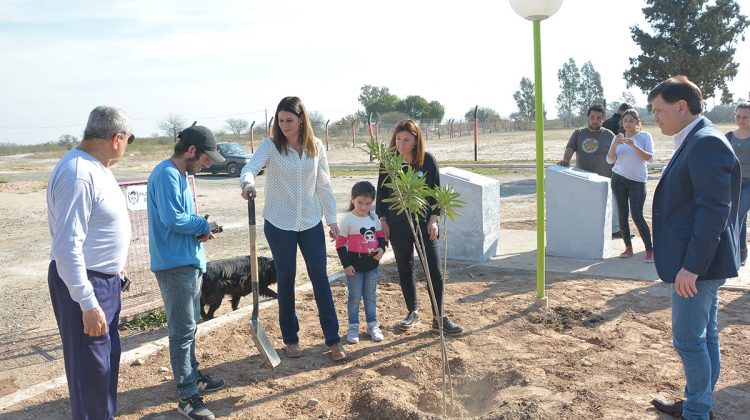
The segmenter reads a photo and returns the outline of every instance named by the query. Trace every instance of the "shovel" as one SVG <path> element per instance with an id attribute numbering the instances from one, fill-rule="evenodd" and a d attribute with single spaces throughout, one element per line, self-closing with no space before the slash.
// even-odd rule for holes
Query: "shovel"
<path id="1" fill-rule="evenodd" d="M 258 268 L 256 237 L 255 202 L 253 198 L 248 198 L 248 209 L 249 231 L 251 254 L 251 277 L 253 293 L 253 310 L 250 324 L 252 337 L 255 345 L 265 362 L 273 368 L 280 364 L 280 358 L 264 331 L 258 318 L 259 312 L 259 291 Z"/>

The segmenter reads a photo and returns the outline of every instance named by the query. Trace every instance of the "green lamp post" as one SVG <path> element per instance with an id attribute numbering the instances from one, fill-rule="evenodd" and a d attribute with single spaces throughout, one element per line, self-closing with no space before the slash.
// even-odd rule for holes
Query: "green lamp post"
<path id="1" fill-rule="evenodd" d="M 543 145 L 544 119 L 542 95 L 540 30 L 540 21 L 548 18 L 558 11 L 563 0 L 509 0 L 512 8 L 518 15 L 533 22 L 534 55 L 535 71 L 535 103 L 536 137 L 536 167 L 537 209 L 537 292 L 536 301 L 537 305 L 547 307 L 547 297 L 545 291 L 545 234 L 544 173 L 544 152 Z"/>

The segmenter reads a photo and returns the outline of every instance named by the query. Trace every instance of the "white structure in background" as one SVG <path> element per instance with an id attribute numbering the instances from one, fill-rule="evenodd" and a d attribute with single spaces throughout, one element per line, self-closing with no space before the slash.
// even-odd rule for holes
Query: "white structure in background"
<path id="1" fill-rule="evenodd" d="M 468 203 L 458 211 L 462 214 L 455 218 L 455 223 L 447 219 L 448 247 L 448 257 L 451 259 L 481 262 L 499 254 L 500 212 L 500 185 L 498 181 L 488 177 L 453 167 L 440 168 L 441 182 L 442 186 L 450 186 L 462 196 L 458 198 Z M 440 256 L 444 251 L 444 242 L 442 236 L 439 241 Z"/>
<path id="2" fill-rule="evenodd" d="M 612 231 L 612 196 L 609 179 L 600 175 L 572 167 L 551 166 L 546 169 L 547 255 L 585 259 L 604 259 L 610 254 L 612 247 L 611 239 Z"/>

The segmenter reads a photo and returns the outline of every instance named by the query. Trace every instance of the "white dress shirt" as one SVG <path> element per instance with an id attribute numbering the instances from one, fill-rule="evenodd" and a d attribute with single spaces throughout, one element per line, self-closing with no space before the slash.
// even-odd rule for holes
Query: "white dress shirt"
<path id="1" fill-rule="evenodd" d="M 674 151 L 676 152 L 682 144 L 690 132 L 704 117 L 700 116 L 686 126 L 679 132 L 675 135 L 674 140 L 675 147 Z"/>
<path id="2" fill-rule="evenodd" d="M 304 150 L 301 157 L 293 148 L 288 147 L 288 154 L 283 154 L 278 151 L 271 138 L 265 138 L 250 160 L 242 169 L 240 180 L 240 186 L 254 185 L 255 177 L 265 165 L 266 182 L 265 189 L 266 194 L 263 218 L 279 229 L 290 231 L 304 231 L 316 226 L 324 216 L 328 225 L 336 223 L 336 204 L 332 189 L 327 157 L 323 144 L 319 139 L 315 139 L 319 156 L 309 156 Z"/>

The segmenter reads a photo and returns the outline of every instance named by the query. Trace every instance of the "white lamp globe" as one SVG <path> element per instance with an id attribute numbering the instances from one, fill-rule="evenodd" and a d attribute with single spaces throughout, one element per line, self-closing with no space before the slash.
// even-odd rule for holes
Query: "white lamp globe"
<path id="1" fill-rule="evenodd" d="M 528 20 L 543 20 L 555 14 L 561 6 L 563 0 L 509 0 L 512 9 L 520 16 Z"/>

